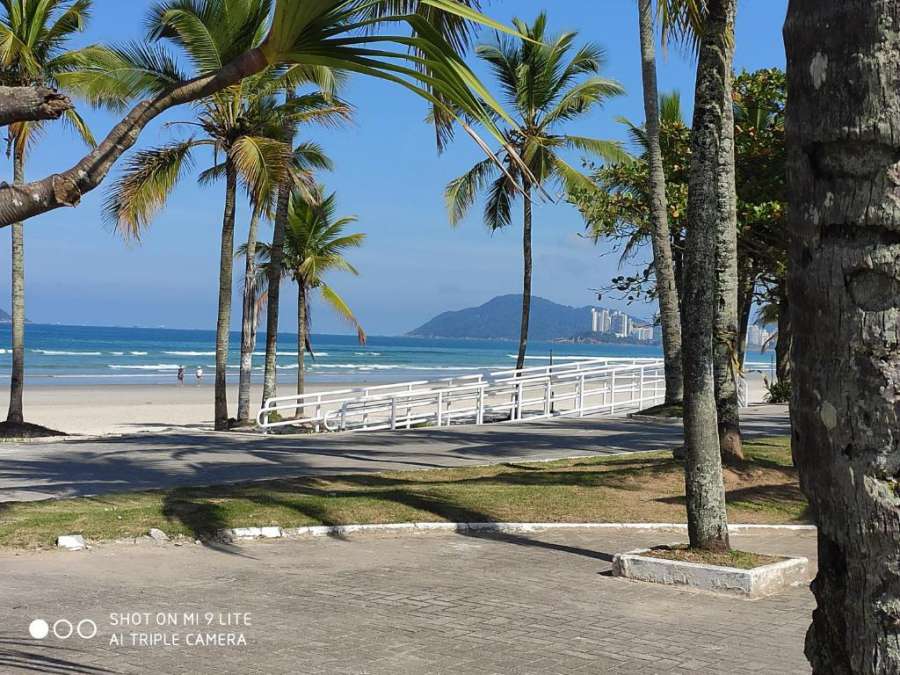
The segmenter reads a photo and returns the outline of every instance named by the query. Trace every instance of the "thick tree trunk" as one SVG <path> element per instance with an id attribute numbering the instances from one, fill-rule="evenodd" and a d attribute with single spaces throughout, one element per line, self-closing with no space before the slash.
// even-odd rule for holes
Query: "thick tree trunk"
<path id="1" fill-rule="evenodd" d="M 233 257 L 237 176 L 233 162 L 229 156 L 226 160 L 226 195 L 221 237 L 218 308 L 216 342 L 216 355 L 214 424 L 216 430 L 228 430 L 229 424 L 227 394 L 227 364 L 229 352 L 229 341 L 232 293 Z"/>
<path id="2" fill-rule="evenodd" d="M 791 312 L 790 304 L 786 293 L 783 291 L 778 306 L 778 334 L 775 348 L 776 360 L 776 376 L 779 381 L 789 381 L 791 377 L 791 365 L 790 356 L 793 337 L 792 333 Z"/>
<path id="3" fill-rule="evenodd" d="M 532 211 L 531 188 L 530 184 L 526 179 L 523 183 L 523 290 L 520 335 L 516 368 L 521 369 L 525 367 L 532 292 L 532 272 L 533 268 L 532 245 Z"/>
<path id="4" fill-rule="evenodd" d="M 257 316 L 256 307 L 256 294 L 257 290 L 256 277 L 257 270 L 256 259 L 256 249 L 258 226 L 260 215 L 258 210 L 254 208 L 248 233 L 242 308 L 242 325 L 239 388 L 237 420 L 241 425 L 251 422 L 250 411 L 252 360 L 255 344 Z"/>
<path id="5" fill-rule="evenodd" d="M 644 105 L 646 121 L 651 201 L 650 210 L 652 229 L 651 238 L 662 334 L 666 387 L 665 402 L 672 405 L 683 400 L 682 345 L 678 291 L 676 284 L 667 212 L 666 183 L 659 137 L 660 131 L 654 35 L 650 0 L 638 0 L 639 13 Z"/>
<path id="6" fill-rule="evenodd" d="M 25 343 L 25 271 L 24 248 L 24 223 L 13 223 L 11 241 L 11 275 L 12 355 L 10 389 L 10 398 L 7 421 L 20 424 L 24 422 L 23 402 L 25 367 L 24 361 Z M 19 147 L 19 142 L 15 142 L 13 150 L 13 182 L 18 185 L 24 183 L 24 165 L 23 148 Z"/>
<path id="7" fill-rule="evenodd" d="M 735 0 L 710 0 L 698 59 L 694 110 L 688 202 L 688 230 L 685 251 L 685 292 L 682 305 L 682 320 L 684 367 L 684 411 L 686 499 L 690 544 L 694 547 L 713 550 L 727 549 L 729 544 L 717 420 L 714 369 L 714 334 L 716 309 L 715 277 L 718 224 L 720 216 L 718 178 L 720 163 L 721 136 L 725 120 L 726 94 L 730 78 Z"/>
<path id="8" fill-rule="evenodd" d="M 816 673 L 900 673 L 900 517 L 898 479 L 900 472 L 900 162 L 900 3 L 896 0 L 790 0 L 785 32 L 789 103 L 787 117 L 789 223 L 793 224 L 788 283 L 793 333 L 792 396 L 793 454 L 818 527 L 818 573 L 812 585 L 817 604 L 806 642 L 806 654 Z"/>
<path id="9" fill-rule="evenodd" d="M 738 310 L 737 203 L 735 177 L 734 124 L 732 90 L 732 72 L 730 67 L 726 70 L 724 98 L 722 109 L 722 128 L 719 144 L 719 168 L 717 184 L 719 209 L 716 258 L 716 285 L 715 363 L 714 369 L 720 450 L 725 461 L 734 462 L 743 460 L 737 385 L 739 367 L 738 354 L 739 319 Z M 730 49 L 733 55 L 733 44 Z"/>
<path id="10" fill-rule="evenodd" d="M 301 279 L 296 282 L 298 287 L 297 342 L 298 363 L 297 376 L 297 396 L 305 394 L 305 357 L 307 342 L 308 320 L 307 307 L 308 299 L 305 284 Z M 296 416 L 299 418 L 305 414 L 304 406 L 298 406 L 296 410 Z"/>
<path id="11" fill-rule="evenodd" d="M 206 97 L 266 68 L 269 64 L 262 50 L 257 48 L 240 55 L 217 71 L 176 85 L 152 99 L 140 102 L 109 133 L 93 150 L 70 169 L 21 186 L 0 185 L 0 227 L 23 221 L 33 216 L 64 206 L 76 206 L 84 194 L 98 186 L 120 156 L 133 146 L 145 126 L 169 108 Z"/>
<path id="12" fill-rule="evenodd" d="M 66 111 L 74 107 L 68 97 L 52 89 L 41 86 L 26 86 L 16 87 L 0 86 L 0 126 L 4 126 L 19 122 L 59 119 Z"/>

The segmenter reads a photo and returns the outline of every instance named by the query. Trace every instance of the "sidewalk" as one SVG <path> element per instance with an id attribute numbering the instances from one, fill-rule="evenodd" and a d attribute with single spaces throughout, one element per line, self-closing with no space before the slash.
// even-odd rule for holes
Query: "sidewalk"
<path id="1" fill-rule="evenodd" d="M 680 425 L 604 417 L 585 417 L 526 423 L 423 429 L 419 430 L 289 436 L 270 436 L 189 431 L 92 439 L 72 439 L 61 442 L 0 445 L 0 502 L 94 495 L 120 491 L 215 484 L 306 475 L 377 472 L 394 469 L 423 469 L 673 448 L 683 443 Z M 742 412 L 742 428 L 748 436 L 788 434 L 787 406 L 756 405 Z"/>
<path id="2" fill-rule="evenodd" d="M 0 554 L 0 624 L 4 625 L 0 670 L 87 673 L 444 673 L 808 673 L 802 647 L 814 600 L 804 586 L 772 598 L 749 601 L 607 577 L 612 554 L 644 545 L 680 541 L 683 532 L 569 530 L 501 537 L 478 537 L 449 534 L 249 543 L 233 549 L 215 550 L 197 545 L 108 545 L 80 553 Z M 815 555 L 815 532 L 767 532 L 733 536 L 733 546 L 768 553 Z M 99 629 L 94 639 L 29 639 L 28 624 L 35 619 L 93 620 Z M 244 636 L 245 645 L 185 646 L 184 635 L 197 632 Z M 164 619 L 213 613 L 216 618 L 209 629 L 156 624 L 157 613 Z M 182 635 L 177 646 L 128 646 L 131 634 Z M 150 626 L 112 627 L 109 613 L 150 613 Z M 122 633 L 127 646 L 109 645 L 113 633 Z M 241 625 L 216 626 L 225 616 Z"/>

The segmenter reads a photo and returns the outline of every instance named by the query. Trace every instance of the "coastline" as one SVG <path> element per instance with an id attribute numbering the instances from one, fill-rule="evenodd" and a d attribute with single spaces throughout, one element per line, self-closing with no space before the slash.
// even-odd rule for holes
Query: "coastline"
<path id="1" fill-rule="evenodd" d="M 96 385 L 48 385 L 26 388 L 24 396 L 26 421 L 74 435 L 99 435 L 150 432 L 160 432 L 181 427 L 212 429 L 213 411 L 213 382 L 210 376 L 209 381 L 201 384 L 117 384 L 112 386 Z M 352 388 L 366 385 L 351 383 L 307 383 L 307 392 L 312 392 Z M 251 393 L 251 409 L 254 415 L 259 408 L 262 390 L 261 385 L 253 385 Z M 228 388 L 229 413 L 233 416 L 236 412 L 238 391 L 235 383 Z M 5 412 L 9 401 L 8 390 L 4 389 L 0 398 L 0 405 Z M 281 383 L 278 390 L 283 394 L 289 394 L 294 390 L 289 384 Z"/>

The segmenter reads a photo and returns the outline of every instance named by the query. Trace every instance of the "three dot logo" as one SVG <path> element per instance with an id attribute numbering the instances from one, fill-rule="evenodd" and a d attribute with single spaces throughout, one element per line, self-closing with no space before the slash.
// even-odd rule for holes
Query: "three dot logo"
<path id="1" fill-rule="evenodd" d="M 47 638 L 51 633 L 55 638 L 63 640 L 67 639 L 75 635 L 83 639 L 91 639 L 96 636 L 98 629 L 96 623 L 89 619 L 83 619 L 74 624 L 70 621 L 66 619 L 58 619 L 51 626 L 45 619 L 35 619 L 29 625 L 29 633 L 32 638 L 39 640 Z"/>

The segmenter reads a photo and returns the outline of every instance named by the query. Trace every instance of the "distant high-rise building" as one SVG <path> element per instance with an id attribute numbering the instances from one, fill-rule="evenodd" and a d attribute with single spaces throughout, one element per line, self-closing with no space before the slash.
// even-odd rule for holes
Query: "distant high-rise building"
<path id="1" fill-rule="evenodd" d="M 630 335 L 631 323 L 630 317 L 626 314 L 616 311 L 611 316 L 611 326 L 610 330 L 618 337 L 625 338 Z"/>
<path id="2" fill-rule="evenodd" d="M 632 334 L 638 341 L 653 341 L 654 337 L 654 327 L 650 325 L 641 325 L 639 326 L 635 325 Z"/>
<path id="3" fill-rule="evenodd" d="M 599 309 L 595 308 L 592 308 L 592 332 L 597 333 L 607 333 L 610 329 L 610 314 L 608 309 L 604 308 Z"/>
<path id="4" fill-rule="evenodd" d="M 747 346 L 760 347 L 766 343 L 771 337 L 772 333 L 765 328 L 756 325 L 752 325 L 748 328 L 747 337 Z"/>

